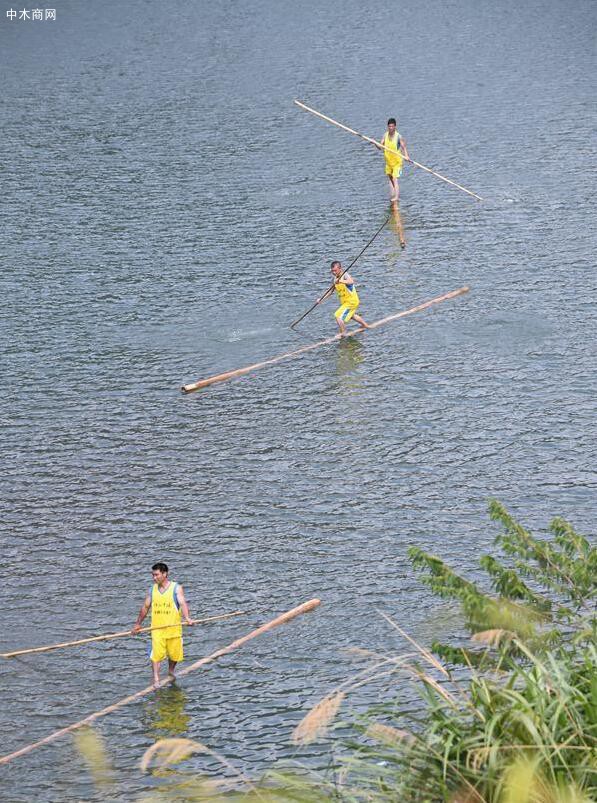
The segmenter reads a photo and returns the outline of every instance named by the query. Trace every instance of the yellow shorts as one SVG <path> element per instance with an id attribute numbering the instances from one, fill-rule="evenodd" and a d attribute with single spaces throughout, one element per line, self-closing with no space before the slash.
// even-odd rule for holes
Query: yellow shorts
<path id="1" fill-rule="evenodd" d="M 385 167 L 385 174 L 391 176 L 396 179 L 400 177 L 402 173 L 403 159 L 399 158 L 398 160 L 390 162 L 391 163 L 386 162 Z"/>
<path id="2" fill-rule="evenodd" d="M 335 311 L 334 315 L 337 319 L 341 320 L 345 323 L 351 320 L 356 311 L 359 306 L 352 306 L 347 304 L 343 304 Z"/>
<path id="3" fill-rule="evenodd" d="M 152 647 L 149 659 L 153 662 L 160 662 L 166 658 L 175 662 L 179 662 L 183 660 L 183 646 L 182 637 L 169 638 L 165 638 L 159 633 L 152 634 Z"/>

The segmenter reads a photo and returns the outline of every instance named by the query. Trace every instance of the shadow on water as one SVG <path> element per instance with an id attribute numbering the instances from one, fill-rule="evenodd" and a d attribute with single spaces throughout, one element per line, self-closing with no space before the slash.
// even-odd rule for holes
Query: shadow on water
<path id="1" fill-rule="evenodd" d="M 144 704 L 142 718 L 143 726 L 149 738 L 153 741 L 164 738 L 182 737 L 188 730 L 190 718 L 186 711 L 187 696 L 185 691 L 176 683 L 157 690 Z"/>

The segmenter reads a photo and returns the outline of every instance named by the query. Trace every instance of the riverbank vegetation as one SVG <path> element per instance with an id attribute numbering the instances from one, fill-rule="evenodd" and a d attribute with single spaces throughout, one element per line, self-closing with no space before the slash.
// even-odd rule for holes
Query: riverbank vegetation
<path id="1" fill-rule="evenodd" d="M 474 581 L 459 574 L 440 558 L 413 547 L 408 553 L 413 566 L 433 594 L 458 604 L 462 612 L 463 630 L 451 640 L 426 647 L 416 643 L 396 622 L 389 621 L 410 645 L 405 655 L 382 655 L 359 650 L 364 668 L 317 703 L 296 728 L 292 738 L 298 747 L 320 741 L 332 758 L 327 772 L 269 772 L 258 782 L 244 777 L 225 759 L 197 742 L 185 739 L 163 739 L 145 753 L 140 768 L 153 774 L 154 792 L 143 801 L 185 801 L 227 797 L 273 801 L 320 801 L 324 800 L 431 803 L 589 803 L 597 798 L 597 626 L 595 610 L 597 583 L 597 550 L 564 519 L 554 518 L 547 538 L 534 537 L 495 500 L 488 505 L 491 518 L 500 525 L 495 554 L 483 556 Z M 388 673 L 398 678 L 397 694 L 365 714 L 339 722 L 351 691 Z M 222 778 L 197 778 L 178 763 L 195 753 L 208 753 L 222 765 Z M 421 705 L 402 705 L 404 680 L 415 686 Z"/>

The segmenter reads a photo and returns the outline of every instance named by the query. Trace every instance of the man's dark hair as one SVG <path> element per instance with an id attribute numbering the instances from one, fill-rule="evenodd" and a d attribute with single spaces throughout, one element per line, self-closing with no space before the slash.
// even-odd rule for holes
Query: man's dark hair
<path id="1" fill-rule="evenodd" d="M 156 562 L 152 567 L 152 571 L 160 571 L 164 573 L 168 573 L 168 566 L 163 562 Z"/>
<path id="2" fill-rule="evenodd" d="M 336 260 L 334 260 L 331 264 L 331 268 L 333 268 L 336 266 L 342 267 L 340 261 Z"/>
<path id="3" fill-rule="evenodd" d="M 390 118 L 389 118 L 387 123 L 388 125 L 392 124 L 397 125 L 396 119 L 392 117 Z"/>

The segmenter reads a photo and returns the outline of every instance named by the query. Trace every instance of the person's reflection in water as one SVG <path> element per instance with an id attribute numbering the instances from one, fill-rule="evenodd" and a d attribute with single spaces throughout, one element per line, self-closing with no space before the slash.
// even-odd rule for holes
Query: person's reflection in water
<path id="1" fill-rule="evenodd" d="M 398 237 L 401 249 L 406 248 L 406 242 L 404 232 L 403 222 L 398 202 L 391 202 L 391 228 Z M 399 255 L 397 251 L 396 256 Z"/>
<path id="2" fill-rule="evenodd" d="M 356 370 L 365 358 L 362 352 L 362 343 L 355 337 L 341 339 L 337 345 L 337 375 L 343 380 L 340 385 L 340 390 L 348 389 L 349 390 L 355 389 L 360 387 L 362 383 L 361 378 Z"/>
<path id="3" fill-rule="evenodd" d="M 144 705 L 143 716 L 143 722 L 152 740 L 177 737 L 184 735 L 187 731 L 191 717 L 185 713 L 186 693 L 181 687 L 175 684 L 171 685 L 158 689 Z"/>

